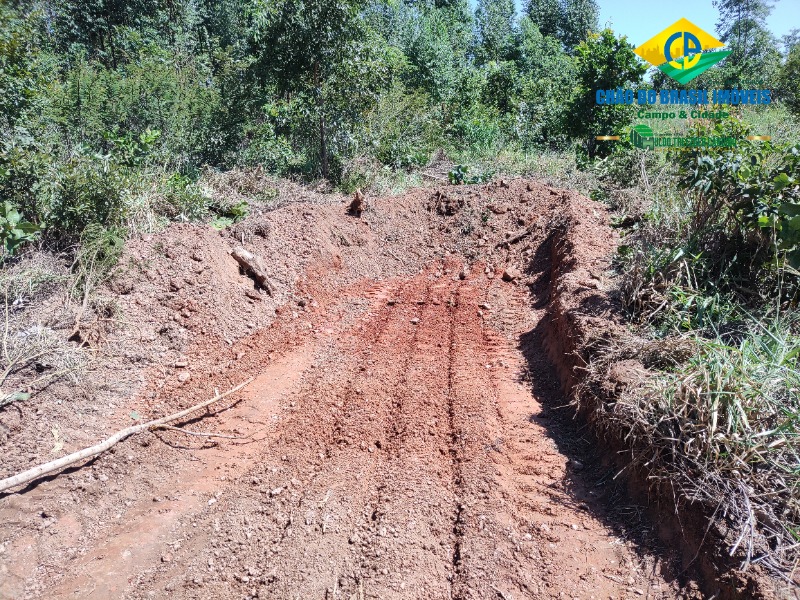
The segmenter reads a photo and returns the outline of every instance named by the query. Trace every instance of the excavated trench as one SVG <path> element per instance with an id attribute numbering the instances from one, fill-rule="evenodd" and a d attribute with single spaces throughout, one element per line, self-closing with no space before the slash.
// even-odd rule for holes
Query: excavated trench
<path id="1" fill-rule="evenodd" d="M 609 258 L 615 244 L 602 207 L 577 195 L 518 180 L 483 186 L 446 188 L 369 201 L 361 219 L 346 215 L 343 203 L 295 202 L 255 217 L 224 235 L 186 224 L 129 244 L 126 259 L 136 265 L 108 285 L 138 332 L 122 328 L 109 343 L 143 352 L 145 358 L 127 366 L 143 376 L 99 421 L 68 421 L 88 400 L 76 399 L 70 412 L 44 415 L 60 421 L 71 451 L 120 427 L 133 409 L 150 418 L 179 409 L 252 376 L 256 380 L 225 404 L 180 425 L 186 431 L 224 435 L 215 439 L 171 430 L 137 436 L 95 461 L 0 499 L 0 596 L 4 598 L 457 598 L 676 598 L 688 592 L 670 553 L 660 547 L 642 508 L 627 499 L 561 390 L 573 372 L 567 339 L 611 318 L 604 291 Z M 227 255 L 237 243 L 260 255 L 275 278 L 275 296 L 254 295 L 252 283 Z M 16 439 L 36 447 L 35 425 L 21 425 Z M 128 359 L 120 354 L 95 376 L 112 377 Z M 19 468 L 11 435 L 3 476 Z M 575 310 L 591 316 L 576 321 Z"/>

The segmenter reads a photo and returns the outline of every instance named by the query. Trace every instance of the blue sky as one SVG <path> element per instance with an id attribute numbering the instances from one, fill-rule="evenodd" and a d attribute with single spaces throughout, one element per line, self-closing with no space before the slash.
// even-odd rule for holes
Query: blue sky
<path id="1" fill-rule="evenodd" d="M 628 0 L 597 0 L 600 7 L 600 25 L 608 25 L 618 33 L 627 35 L 631 43 L 637 44 L 645 41 L 669 25 L 683 17 L 712 34 L 717 33 L 715 28 L 719 13 L 710 0 L 672 0 L 656 3 L 633 3 Z M 779 38 L 794 28 L 800 28 L 800 0 L 778 0 L 766 24 L 775 36 Z"/>
<path id="2" fill-rule="evenodd" d="M 657 3 L 643 1 L 635 2 L 628 0 L 597 0 L 600 7 L 600 25 L 609 24 L 613 30 L 619 34 L 627 35 L 631 43 L 638 44 L 645 41 L 679 19 L 684 17 L 709 33 L 716 34 L 716 23 L 719 13 L 710 0 L 669 0 Z M 800 28 L 800 0 L 778 0 L 766 24 L 778 39 L 793 28 Z M 516 0 L 518 11 L 525 0 Z"/>

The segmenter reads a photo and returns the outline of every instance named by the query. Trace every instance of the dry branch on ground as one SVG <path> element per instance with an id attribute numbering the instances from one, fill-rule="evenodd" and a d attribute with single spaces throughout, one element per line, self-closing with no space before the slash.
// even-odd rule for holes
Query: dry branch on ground
<path id="1" fill-rule="evenodd" d="M 251 377 L 242 383 L 222 394 L 217 394 L 211 399 L 173 414 L 119 431 L 100 443 L 47 463 L 39 465 L 16 475 L 0 480 L 0 494 L 16 487 L 26 484 L 39 478 L 86 459 L 99 455 L 130 436 L 144 431 L 162 426 L 179 419 L 208 406 L 240 390 L 250 383 L 255 378 Z"/>

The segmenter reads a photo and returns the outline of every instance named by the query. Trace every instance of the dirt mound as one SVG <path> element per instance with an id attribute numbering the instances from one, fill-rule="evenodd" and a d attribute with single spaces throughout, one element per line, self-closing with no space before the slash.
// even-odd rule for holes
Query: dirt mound
<path id="1" fill-rule="evenodd" d="M 65 454 L 138 420 L 157 417 L 192 405 L 253 376 L 255 382 L 211 411 L 172 429 L 130 439 L 88 465 L 0 499 L 0 597 L 162 598 L 498 598 L 625 597 L 676 598 L 680 593 L 671 555 L 658 548 L 648 522 L 630 517 L 641 508 L 622 502 L 613 475 L 569 416 L 559 383 L 573 380 L 577 363 L 564 339 L 583 340 L 593 331 L 615 326 L 605 292 L 609 257 L 615 242 L 601 204 L 529 181 L 516 181 L 415 191 L 400 197 L 366 199 L 360 218 L 348 214 L 349 199 L 287 203 L 222 232 L 186 223 L 129 243 L 119 272 L 102 292 L 124 318 L 95 350 L 100 354 L 89 380 L 107 389 L 102 408 L 95 393 L 77 397 L 67 385 L 53 386 L 33 405 L 18 404 L 19 416 L 3 445 L 3 477 L 54 456 L 47 425 L 57 422 Z M 269 275 L 273 294 L 261 290 L 229 254 L 239 245 L 260 258 Z"/>

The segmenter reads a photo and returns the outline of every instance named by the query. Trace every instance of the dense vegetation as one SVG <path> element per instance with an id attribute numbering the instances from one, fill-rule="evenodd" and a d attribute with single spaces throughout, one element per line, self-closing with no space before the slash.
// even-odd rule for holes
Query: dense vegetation
<path id="1" fill-rule="evenodd" d="M 479 0 L 474 11 L 467 0 L 227 0 L 220 2 L 179 0 L 91 1 L 48 0 L 4 1 L 0 7 L 0 186 L 7 253 L 35 237 L 54 243 L 72 243 L 90 223 L 135 229 L 157 217 L 195 219 L 215 210 L 193 184 L 206 168 L 260 167 L 277 176 L 324 178 L 346 191 L 370 184 L 382 169 L 400 173 L 425 165 L 440 147 L 458 162 L 472 162 L 504 152 L 519 155 L 578 149 L 592 157 L 609 153 L 610 146 L 595 147 L 595 133 L 619 133 L 632 121 L 630 109 L 595 106 L 592 90 L 642 86 L 644 71 L 627 41 L 598 28 L 598 9 L 594 0 L 530 0 L 518 16 L 511 0 Z M 703 78 L 706 85 L 732 85 L 752 72 L 767 76 L 791 109 L 796 105 L 797 46 L 788 38 L 786 59 L 764 25 L 765 3 L 721 2 L 720 31 L 735 52 L 723 67 Z"/>
<path id="2" fill-rule="evenodd" d="M 620 295 L 640 333 L 659 339 L 681 339 L 692 349 L 660 362 L 659 401 L 639 407 L 642 426 L 653 439 L 676 441 L 683 430 L 661 430 L 666 416 L 691 404 L 692 464 L 705 473 L 735 472 L 756 496 L 773 498 L 770 513 L 786 525 L 783 534 L 800 539 L 797 456 L 798 407 L 796 358 L 800 353 L 796 308 L 800 270 L 800 150 L 796 119 L 800 112 L 800 32 L 777 41 L 765 26 L 771 3 L 765 0 L 720 0 L 717 33 L 733 54 L 691 83 L 691 87 L 772 89 L 770 106 L 734 108 L 727 119 L 686 123 L 693 131 L 736 135 L 742 142 L 734 149 L 671 153 L 644 152 L 624 143 L 594 142 L 595 134 L 625 134 L 636 115 L 633 107 L 595 105 L 594 89 L 681 87 L 656 70 L 648 79 L 628 40 L 599 27 L 595 0 L 528 0 L 521 15 L 508 0 L 372 0 L 31 0 L 0 3 L 0 234 L 6 262 L 35 244 L 49 249 L 103 248 L 113 257 L 124 235 L 176 220 L 214 220 L 221 226 L 243 215 L 248 207 L 209 197 L 199 184 L 208 172 L 255 168 L 278 177 L 325 181 L 345 192 L 399 181 L 427 165 L 440 150 L 454 163 L 450 182 L 484 181 L 488 163 L 513 172 L 553 176 L 610 204 L 618 213 L 623 239 L 617 266 L 623 273 Z M 773 135 L 772 142 L 743 141 L 747 134 Z"/>
<path id="3" fill-rule="evenodd" d="M 570 148 L 574 136 L 586 137 L 594 118 L 615 126 L 630 117 L 590 115 L 574 120 L 568 115 L 585 111 L 585 91 L 597 85 L 636 85 L 642 74 L 640 67 L 617 73 L 616 60 L 636 64 L 628 44 L 607 31 L 596 38 L 597 8 L 593 1 L 531 2 L 524 15 L 516 15 L 512 0 L 480 0 L 474 13 L 467 0 L 324 0 L 308 4 L 299 0 L 227 0 L 223 2 L 146 0 L 132 2 L 47 0 L 3 3 L 0 13 L 0 123 L 4 138 L 0 154 L 0 187 L 10 222 L 23 223 L 5 238 L 8 252 L 35 235 L 52 243 L 72 243 L 90 223 L 135 229 L 153 217 L 196 219 L 211 209 L 193 185 L 205 168 L 260 167 L 275 175 L 326 179 L 346 191 L 369 184 L 381 167 L 397 173 L 425 165 L 439 147 L 458 160 L 492 155 L 502 150 L 525 152 Z"/>

